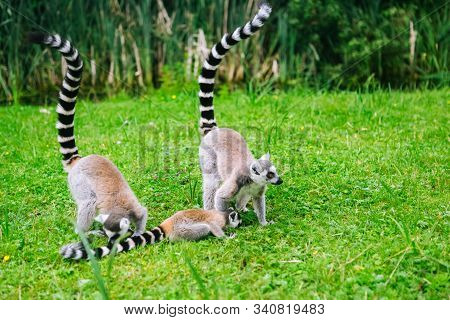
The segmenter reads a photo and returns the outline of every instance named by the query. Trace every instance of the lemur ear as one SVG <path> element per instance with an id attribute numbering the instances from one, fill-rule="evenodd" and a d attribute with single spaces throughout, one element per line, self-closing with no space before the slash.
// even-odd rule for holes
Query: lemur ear
<path id="1" fill-rule="evenodd" d="M 261 160 L 270 161 L 270 156 L 269 152 L 265 154 L 259 159 Z"/>
<path id="2" fill-rule="evenodd" d="M 257 174 L 255 175 L 260 175 L 260 174 L 262 171 L 262 167 L 258 161 L 254 161 L 251 165 L 250 170 L 251 168 L 252 173 Z"/>

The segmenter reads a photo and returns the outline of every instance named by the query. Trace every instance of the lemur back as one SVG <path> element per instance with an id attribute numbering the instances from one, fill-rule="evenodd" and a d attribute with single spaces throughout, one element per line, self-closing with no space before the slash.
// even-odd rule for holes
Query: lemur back
<path id="1" fill-rule="evenodd" d="M 166 238 L 170 241 L 195 241 L 205 237 L 210 234 L 220 238 L 226 237 L 223 229 L 228 226 L 237 227 L 242 223 L 239 214 L 233 211 L 229 211 L 226 215 L 215 210 L 187 209 L 176 213 L 162 222 L 159 226 L 154 228 L 139 235 L 134 235 L 120 242 L 117 246 L 117 253 L 129 251 L 139 246 L 144 246 L 161 241 Z M 86 250 L 82 245 L 69 247 L 66 253 L 66 258 L 75 260 L 88 259 L 89 256 Z M 92 254 L 97 258 L 101 258 L 110 254 L 114 245 L 114 241 L 110 241 L 107 246 L 96 248 L 92 250 Z"/>
<path id="2" fill-rule="evenodd" d="M 265 213 L 265 193 L 267 184 L 281 184 L 282 181 L 271 162 L 269 154 L 264 155 L 259 159 L 255 159 L 242 136 L 234 130 L 225 128 L 218 128 L 214 115 L 213 96 L 215 74 L 221 61 L 230 48 L 241 40 L 249 37 L 261 28 L 270 15 L 271 7 L 263 2 L 254 18 L 243 26 L 238 28 L 230 35 L 224 35 L 220 42 L 216 43 L 205 61 L 198 81 L 200 88 L 199 96 L 200 104 L 200 131 L 203 136 L 200 146 L 199 154 L 203 180 L 203 205 L 205 210 L 214 209 L 224 212 L 229 206 L 231 200 L 236 200 L 238 210 L 245 210 L 247 202 L 252 199 L 255 211 L 261 224 L 267 224 Z"/>
<path id="3" fill-rule="evenodd" d="M 74 128 L 75 105 L 80 85 L 83 68 L 83 63 L 77 49 L 73 47 L 69 41 L 63 39 L 58 35 L 51 35 L 40 33 L 30 33 L 29 40 L 34 43 L 44 44 L 61 52 L 67 63 L 67 70 L 60 90 L 56 111 L 58 115 L 57 127 L 58 131 L 58 140 L 63 158 L 63 165 L 68 174 L 68 182 L 71 193 L 78 207 L 76 227 L 76 233 L 87 232 L 92 225 L 95 217 L 99 213 L 98 220 L 103 223 L 106 233 L 111 237 L 118 233 L 123 233 L 127 231 L 131 222 L 136 223 L 136 234 L 142 233 L 145 229 L 147 218 L 147 209 L 141 205 L 117 167 L 106 158 L 96 155 L 81 157 L 78 153 L 78 149 L 75 143 Z M 80 244 L 72 244 L 61 248 L 61 254 L 65 255 L 67 249 Z"/>

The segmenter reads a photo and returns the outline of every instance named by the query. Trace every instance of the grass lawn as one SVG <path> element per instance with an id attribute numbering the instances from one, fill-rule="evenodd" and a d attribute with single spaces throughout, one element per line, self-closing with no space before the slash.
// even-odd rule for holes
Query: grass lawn
<path id="1" fill-rule="evenodd" d="M 253 212 L 244 215 L 244 225 L 234 239 L 220 240 L 211 237 L 195 243 L 161 243 L 100 261 L 101 272 L 109 296 L 114 299 L 319 299 L 450 299 L 449 263 L 449 117 L 450 97 L 447 91 L 352 93 L 333 93 L 315 94 L 294 91 L 262 96 L 241 93 L 223 94 L 216 99 L 218 126 L 237 128 L 245 137 L 252 151 L 259 156 L 269 150 L 285 183 L 269 188 L 267 195 L 267 217 L 276 224 L 260 227 Z M 64 262 L 57 252 L 62 245 L 77 240 L 73 230 L 75 205 L 70 196 L 58 151 L 55 126 L 56 116 L 53 105 L 43 109 L 28 106 L 0 108 L 0 299 L 89 299 L 101 297 L 90 262 Z M 156 225 L 177 210 L 201 206 L 201 177 L 197 155 L 199 141 L 196 90 L 187 90 L 182 93 L 159 91 L 146 99 L 117 99 L 102 103 L 78 102 L 76 124 L 77 143 L 82 155 L 95 153 L 108 157 L 118 166 L 139 198 L 149 209 L 148 227 Z"/>

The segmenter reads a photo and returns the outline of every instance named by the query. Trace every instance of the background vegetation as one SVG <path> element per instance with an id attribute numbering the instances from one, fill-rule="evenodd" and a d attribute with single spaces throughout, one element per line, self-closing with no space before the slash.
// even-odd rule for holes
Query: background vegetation
<path id="1" fill-rule="evenodd" d="M 60 84 L 61 73 L 55 68 L 61 58 L 56 53 L 24 43 L 24 34 L 31 30 L 43 30 L 59 33 L 72 39 L 83 54 L 86 67 L 82 96 L 98 97 L 123 91 L 133 94 L 159 87 L 163 82 L 171 85 L 196 78 L 203 54 L 224 32 L 232 30 L 254 14 L 257 1 L 219 0 L 210 1 L 202 0 L 112 0 L 104 1 L 70 0 L 66 1 L 0 0 L 0 103 L 39 102 L 54 96 L 55 86 Z M 243 82 L 250 86 L 256 82 L 266 85 L 303 85 L 336 88 L 356 88 L 369 84 L 391 87 L 444 86 L 449 84 L 449 61 L 450 17 L 449 2 L 445 0 L 362 0 L 282 0 L 273 2 L 274 12 L 264 31 L 232 51 L 220 72 L 220 79 L 224 81 Z"/>

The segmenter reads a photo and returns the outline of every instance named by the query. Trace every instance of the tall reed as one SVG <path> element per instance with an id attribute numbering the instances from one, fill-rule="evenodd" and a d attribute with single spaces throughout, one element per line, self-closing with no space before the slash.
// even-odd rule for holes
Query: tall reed
<path id="1" fill-rule="evenodd" d="M 241 24 L 254 14 L 258 1 L 218 0 L 112 0 L 104 1 L 70 0 L 64 1 L 0 0 L 0 100 L 0 104 L 25 102 L 42 103 L 55 96 L 55 88 L 61 81 L 58 53 L 24 43 L 24 34 L 31 30 L 57 32 L 71 39 L 84 56 L 85 71 L 82 95 L 97 98 L 123 91 L 133 94 L 139 94 L 164 84 L 168 74 L 174 75 L 180 84 L 186 79 L 194 82 L 205 51 L 226 32 Z M 262 32 L 231 50 L 219 72 L 219 81 L 239 82 L 276 80 L 273 85 L 322 85 L 327 83 L 332 87 L 357 88 L 371 80 L 383 86 L 405 87 L 449 85 L 448 65 L 450 30 L 449 4 L 445 1 L 415 0 L 411 1 L 337 0 L 273 1 L 274 13 Z M 417 33 L 412 64 L 409 31 L 411 21 Z M 426 16 L 437 8 L 436 13 Z"/>

